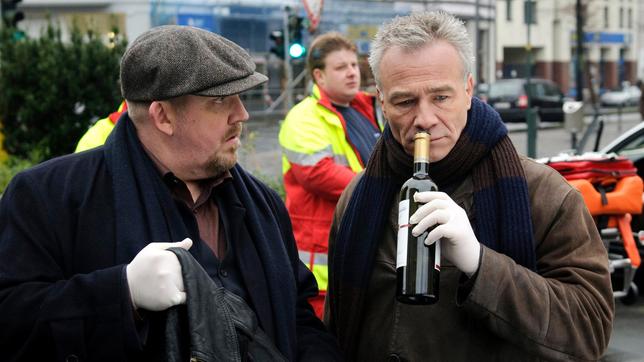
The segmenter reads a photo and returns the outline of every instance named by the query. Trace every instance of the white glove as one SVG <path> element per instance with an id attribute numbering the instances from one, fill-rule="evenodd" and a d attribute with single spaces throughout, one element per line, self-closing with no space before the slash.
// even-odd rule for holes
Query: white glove
<path id="1" fill-rule="evenodd" d="M 433 192 L 418 192 L 414 194 L 415 202 L 424 203 L 410 218 L 410 224 L 417 224 L 412 230 L 413 236 L 418 236 L 431 227 L 438 224 L 428 235 L 425 241 L 425 245 L 430 245 L 441 238 L 441 251 L 447 260 L 454 264 L 458 269 L 470 277 L 479 269 L 480 244 L 473 231 L 465 210 L 459 206 L 446 194 L 442 192 Z"/>
<path id="2" fill-rule="evenodd" d="M 140 251 L 126 268 L 126 273 L 132 302 L 135 308 L 140 308 L 152 311 L 161 311 L 176 305 L 185 303 L 186 298 L 180 264 L 175 254 L 164 249 L 172 247 L 179 247 L 188 250 L 192 245 L 192 241 L 189 237 L 180 242 L 168 243 L 150 243 Z"/>

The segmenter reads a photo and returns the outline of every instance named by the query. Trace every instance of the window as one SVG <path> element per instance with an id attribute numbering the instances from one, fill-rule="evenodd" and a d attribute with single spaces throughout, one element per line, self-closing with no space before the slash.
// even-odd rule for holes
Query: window
<path id="1" fill-rule="evenodd" d="M 604 14 L 604 27 L 607 28 L 609 27 L 609 9 L 608 7 L 604 7 L 603 16 Z"/>
<path id="2" fill-rule="evenodd" d="M 624 27 L 624 10 L 621 6 L 619 9 L 619 27 L 622 28 Z"/>
<path id="3" fill-rule="evenodd" d="M 532 0 L 525 0 L 524 5 L 524 23 L 527 24 L 537 24 L 537 20 L 536 1 Z"/>
<path id="4" fill-rule="evenodd" d="M 513 21 L 512 20 L 512 0 L 506 0 L 506 20 L 509 22 Z"/>
<path id="5" fill-rule="evenodd" d="M 625 151 L 629 151 L 638 150 L 644 148 L 644 134 L 641 134 L 636 137 L 624 145 L 620 152 L 621 153 Z"/>
<path id="6" fill-rule="evenodd" d="M 489 91 L 489 97 L 502 97 L 515 96 L 522 93 L 523 82 L 515 80 L 499 80 L 494 83 L 490 84 Z"/>
<path id="7" fill-rule="evenodd" d="M 628 11 L 627 16 L 628 28 L 631 29 L 633 27 L 632 8 L 629 8 Z"/>
<path id="8" fill-rule="evenodd" d="M 555 83 L 545 83 L 544 86 L 545 92 L 545 96 L 552 97 L 557 97 L 561 96 L 561 92 L 558 87 Z"/>
<path id="9" fill-rule="evenodd" d="M 530 93 L 532 97 L 539 98 L 543 98 L 546 92 L 545 93 L 544 85 L 541 83 L 532 82 L 530 85 L 531 90 Z"/>

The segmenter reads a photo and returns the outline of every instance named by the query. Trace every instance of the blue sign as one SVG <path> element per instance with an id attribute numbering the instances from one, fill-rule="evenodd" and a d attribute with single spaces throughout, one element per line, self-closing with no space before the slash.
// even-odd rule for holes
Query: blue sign
<path id="1" fill-rule="evenodd" d="M 610 33 L 600 32 L 599 35 L 599 43 L 625 43 L 625 34 L 623 33 Z"/>
<path id="2" fill-rule="evenodd" d="M 588 43 L 615 44 L 626 44 L 631 42 L 630 37 L 625 33 L 619 33 L 597 32 L 584 32 L 583 42 Z"/>
<path id="3" fill-rule="evenodd" d="M 197 14 L 177 14 L 177 25 L 185 25 L 192 26 L 204 29 L 210 31 L 215 31 L 215 26 L 214 19 L 212 15 Z"/>

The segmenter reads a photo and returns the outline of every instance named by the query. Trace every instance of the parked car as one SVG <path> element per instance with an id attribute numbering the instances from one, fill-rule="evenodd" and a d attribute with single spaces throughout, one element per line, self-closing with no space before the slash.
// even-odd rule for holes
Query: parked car
<path id="1" fill-rule="evenodd" d="M 538 120 L 545 122 L 563 122 L 564 118 L 563 108 L 564 96 L 557 84 L 549 80 L 536 78 L 530 78 L 530 88 L 528 91 L 526 79 L 520 78 L 515 78 L 511 79 L 502 79 L 490 84 L 487 96 L 487 101 L 500 115 L 504 122 L 526 122 L 526 112 L 528 105 L 528 96 L 530 99 L 532 106 L 537 108 Z"/>
<path id="2" fill-rule="evenodd" d="M 633 162 L 639 176 L 644 180 L 644 122 L 640 122 L 625 132 L 609 143 L 598 152 L 603 153 L 615 153 L 628 158 Z M 644 215 L 633 215 L 633 230 L 644 230 Z"/>
<path id="3" fill-rule="evenodd" d="M 489 84 L 487 83 L 478 83 L 476 86 L 476 94 L 481 100 L 486 101 L 487 101 L 487 97 L 489 90 Z"/>
<path id="4" fill-rule="evenodd" d="M 632 160 L 636 167 L 638 175 L 644 179 L 644 122 L 641 122 L 619 136 L 604 147 L 598 152 L 605 153 L 615 153 L 626 157 Z"/>
<path id="5" fill-rule="evenodd" d="M 604 93 L 600 96 L 601 105 L 605 106 L 609 106 L 622 107 L 629 106 L 638 105 L 640 100 L 641 92 L 640 87 L 632 85 L 628 85 L 618 90 L 609 91 Z"/>
<path id="6" fill-rule="evenodd" d="M 640 122 L 625 132 L 609 143 L 598 152 L 603 153 L 614 153 L 626 157 L 632 161 L 637 170 L 637 174 L 644 180 L 644 122 Z M 633 230 L 644 230 L 644 215 L 633 215 Z M 644 251 L 644 245 L 642 250 Z"/>

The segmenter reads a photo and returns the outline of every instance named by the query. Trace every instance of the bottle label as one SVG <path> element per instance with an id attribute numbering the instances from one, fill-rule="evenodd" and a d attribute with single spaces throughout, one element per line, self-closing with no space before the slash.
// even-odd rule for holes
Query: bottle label
<path id="1" fill-rule="evenodd" d="M 434 269 L 440 272 L 441 264 L 441 239 L 439 239 L 434 243 L 436 244 L 435 255 L 434 265 Z"/>
<path id="2" fill-rule="evenodd" d="M 396 268 L 405 267 L 407 264 L 408 230 L 410 226 L 409 221 L 409 214 L 410 200 L 404 200 L 399 202 L 398 221 L 397 250 Z"/>

